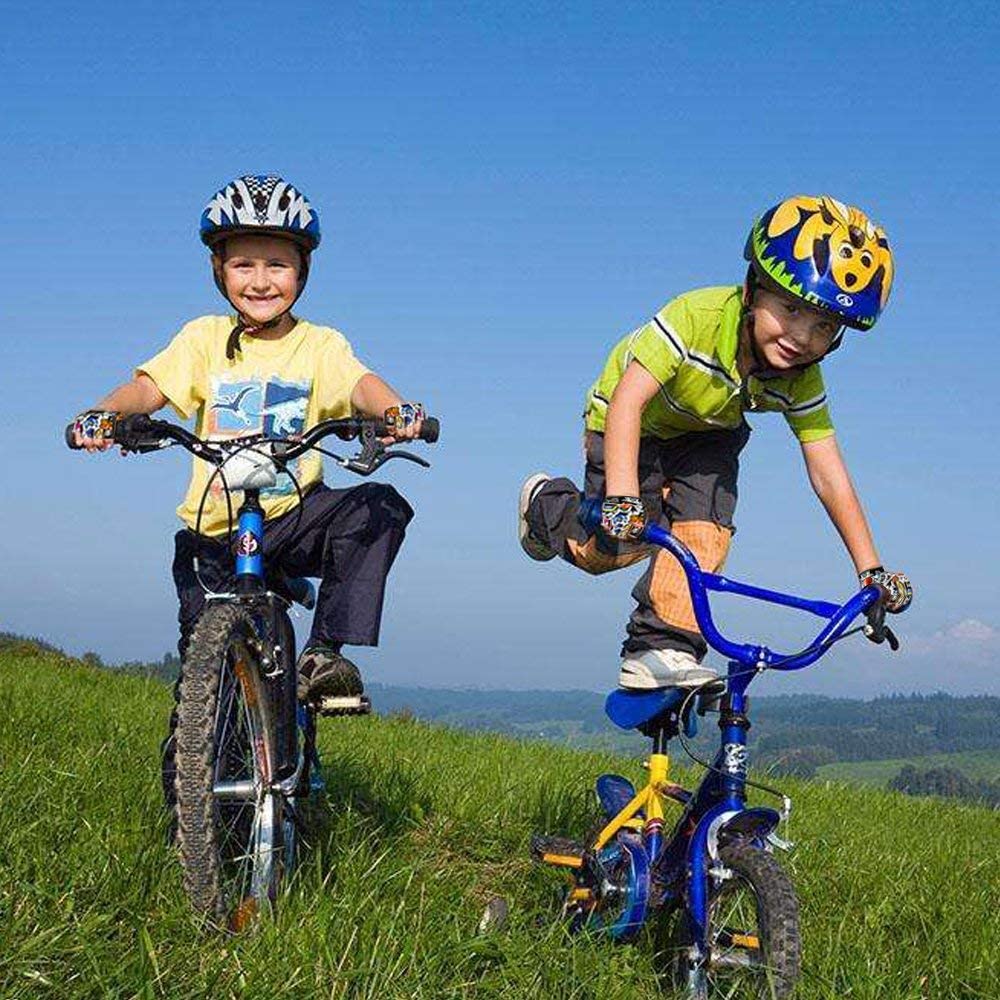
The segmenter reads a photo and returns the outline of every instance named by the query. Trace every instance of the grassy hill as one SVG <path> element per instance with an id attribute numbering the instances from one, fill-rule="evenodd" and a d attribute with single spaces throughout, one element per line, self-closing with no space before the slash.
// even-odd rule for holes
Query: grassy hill
<path id="1" fill-rule="evenodd" d="M 534 828 L 580 833 L 590 822 L 590 783 L 608 767 L 640 778 L 639 762 L 490 735 L 466 734 L 401 718 L 325 720 L 320 731 L 331 807 L 275 920 L 240 938 L 202 937 L 188 913 L 174 856 L 164 843 L 156 754 L 171 695 L 160 681 L 109 673 L 25 643 L 8 645 L 0 657 L 0 997 L 184 997 L 477 998 L 611 1000 L 661 997 L 647 950 L 568 936 L 549 917 L 560 880 L 527 861 L 527 838 Z M 883 1000 L 997 998 L 1000 979 L 1000 912 L 995 861 L 1000 854 L 1000 813 L 835 784 L 783 781 L 796 804 L 789 834 L 799 845 L 787 860 L 802 899 L 805 974 L 799 994 L 803 998 Z M 482 904 L 495 893 L 512 900 L 511 926 L 493 938 L 475 936 Z"/>
<path id="2" fill-rule="evenodd" d="M 993 782 L 1000 781 L 1000 750 L 983 750 L 963 752 L 934 754 L 878 760 L 844 761 L 821 766 L 817 769 L 820 779 L 854 782 L 885 787 L 888 781 L 897 775 L 904 766 L 911 765 L 921 769 L 934 768 L 953 768 L 974 779 L 978 778 Z"/>

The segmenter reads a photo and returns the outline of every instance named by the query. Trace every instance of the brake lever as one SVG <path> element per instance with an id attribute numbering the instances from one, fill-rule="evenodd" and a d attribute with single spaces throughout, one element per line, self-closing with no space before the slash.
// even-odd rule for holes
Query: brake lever
<path id="1" fill-rule="evenodd" d="M 425 468 L 430 468 L 430 463 L 421 457 L 407 451 L 391 450 L 386 450 L 381 460 L 380 465 L 392 458 L 399 458 L 411 461 Z"/>
<path id="2" fill-rule="evenodd" d="M 881 644 L 887 641 L 892 651 L 898 651 L 900 645 L 898 639 L 890 627 L 885 624 L 885 609 L 881 602 L 868 612 L 868 622 L 863 628 L 863 634 L 871 641 L 877 644 Z"/>

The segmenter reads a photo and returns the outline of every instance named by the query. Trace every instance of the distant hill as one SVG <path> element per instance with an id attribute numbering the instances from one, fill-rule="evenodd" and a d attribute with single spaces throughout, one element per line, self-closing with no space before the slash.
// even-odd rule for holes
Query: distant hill
<path id="1" fill-rule="evenodd" d="M 886 696 L 868 700 L 809 695 L 751 697 L 750 749 L 757 767 L 810 778 L 819 768 L 839 762 L 898 760 L 908 762 L 924 756 L 1000 750 L 1000 696 L 954 696 L 942 694 Z M 584 691 L 441 689 L 368 684 L 375 710 L 381 714 L 400 714 L 465 730 L 493 732 L 563 744 L 582 749 L 607 749 L 640 754 L 647 744 L 637 733 L 620 731 L 604 716 L 604 694 Z M 160 662 L 128 662 L 112 669 L 173 682 L 180 664 L 170 652 Z M 702 754 L 718 744 L 717 716 L 701 719 L 701 733 L 694 744 Z M 50 652 L 61 652 L 43 641 L 1 633 L 0 645 L 25 643 Z M 85 654 L 84 661 L 102 666 L 95 654 Z"/>

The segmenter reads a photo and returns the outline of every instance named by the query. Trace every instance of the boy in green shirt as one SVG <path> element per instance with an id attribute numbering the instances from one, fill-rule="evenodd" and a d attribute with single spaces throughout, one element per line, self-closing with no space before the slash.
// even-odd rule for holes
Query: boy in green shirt
<path id="1" fill-rule="evenodd" d="M 590 536 L 578 522 L 579 488 L 569 480 L 536 473 L 524 482 L 519 500 L 519 539 L 528 556 L 541 562 L 557 556 L 595 575 L 648 559 L 651 550 L 637 543 L 648 517 L 666 525 L 693 553 L 704 571 L 720 571 L 732 537 L 740 453 L 749 436 L 745 410 L 782 411 L 802 449 L 809 480 L 846 546 L 862 584 L 878 581 L 889 590 L 888 610 L 902 611 L 912 596 L 905 576 L 883 571 L 866 519 L 835 440 L 819 361 L 839 346 L 845 325 L 864 330 L 874 325 L 889 296 L 894 264 L 885 234 L 859 210 L 827 197 L 797 196 L 772 207 L 754 224 L 744 250 L 749 267 L 744 285 L 699 289 L 679 296 L 615 346 L 587 397 L 585 495 L 603 497 L 601 530 Z M 682 568 L 668 552 L 657 549 L 647 570 L 632 592 L 637 602 L 622 649 L 619 685 L 635 689 L 698 685 L 715 678 L 715 672 L 700 664 L 708 648 L 698 629 Z"/>

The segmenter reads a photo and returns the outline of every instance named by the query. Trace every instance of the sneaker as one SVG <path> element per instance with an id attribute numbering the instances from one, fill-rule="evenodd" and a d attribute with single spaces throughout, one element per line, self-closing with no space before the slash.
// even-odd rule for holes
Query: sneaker
<path id="1" fill-rule="evenodd" d="M 522 485 L 519 497 L 518 512 L 518 536 L 521 547 L 528 556 L 537 561 L 549 561 L 557 555 L 555 551 L 532 535 L 527 520 L 527 511 L 538 492 L 544 484 L 550 481 L 551 477 L 544 473 L 535 473 L 527 478 Z"/>
<path id="2" fill-rule="evenodd" d="M 635 690 L 646 690 L 669 687 L 695 687 L 718 678 L 716 670 L 701 665 L 691 653 L 672 649 L 657 649 L 629 655 L 623 658 L 620 666 L 619 687 Z"/>
<path id="3" fill-rule="evenodd" d="M 327 697 L 359 697 L 364 690 L 361 675 L 357 666 L 335 649 L 328 646 L 316 645 L 307 647 L 299 657 L 297 693 L 299 700 L 305 702 L 318 702 Z"/>

